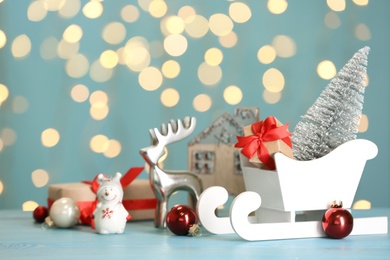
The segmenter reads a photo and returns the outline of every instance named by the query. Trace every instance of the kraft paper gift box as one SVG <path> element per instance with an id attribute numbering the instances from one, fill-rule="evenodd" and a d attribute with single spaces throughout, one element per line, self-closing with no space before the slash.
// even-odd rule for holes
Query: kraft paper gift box
<path id="1" fill-rule="evenodd" d="M 157 201 L 151 188 L 149 180 L 138 180 L 138 179 L 131 182 L 128 186 L 123 189 L 124 194 L 122 203 L 128 211 L 131 216 L 131 220 L 149 220 L 154 219 L 155 208 Z M 80 209 L 81 214 L 80 219 L 80 223 L 85 224 L 90 224 L 91 219 L 87 219 L 93 211 L 94 204 L 96 200 L 96 195 L 91 188 L 91 184 L 82 182 L 78 183 L 51 184 L 48 188 L 48 206 L 50 207 L 56 200 L 64 197 L 68 197 L 76 202 Z M 83 218 L 83 212 L 85 213 Z"/>
<path id="2" fill-rule="evenodd" d="M 157 204 L 157 200 L 151 187 L 149 180 L 134 180 L 131 184 L 124 189 L 124 194 L 122 203 L 132 217 L 131 221 L 132 220 L 150 220 L 154 219 L 155 215 L 155 209 Z"/>
<path id="3" fill-rule="evenodd" d="M 273 167 L 267 167 L 266 164 L 259 159 L 257 152 L 256 151 L 250 159 L 249 157 L 249 162 L 257 167 L 262 169 L 275 170 L 274 161 L 273 157 L 275 153 L 280 152 L 287 156 L 294 159 L 291 144 L 291 140 L 289 136 L 285 138 L 272 141 L 264 141 L 262 142 L 271 158 Z M 249 136 L 253 136 L 255 134 L 252 130 L 252 125 L 248 125 L 243 128 L 244 133 L 245 137 Z M 265 122 L 271 120 L 276 122 L 276 127 L 286 126 L 274 117 L 269 117 L 261 122 Z"/>

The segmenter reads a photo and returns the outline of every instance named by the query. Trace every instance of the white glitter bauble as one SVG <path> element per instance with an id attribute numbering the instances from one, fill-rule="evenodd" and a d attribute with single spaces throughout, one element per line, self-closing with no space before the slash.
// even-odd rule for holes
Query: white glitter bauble
<path id="1" fill-rule="evenodd" d="M 80 215 L 80 211 L 77 205 L 72 199 L 68 198 L 61 198 L 57 200 L 52 204 L 52 205 L 49 212 L 49 215 L 52 220 L 57 227 L 66 228 L 72 227 L 78 223 L 78 220 Z"/>

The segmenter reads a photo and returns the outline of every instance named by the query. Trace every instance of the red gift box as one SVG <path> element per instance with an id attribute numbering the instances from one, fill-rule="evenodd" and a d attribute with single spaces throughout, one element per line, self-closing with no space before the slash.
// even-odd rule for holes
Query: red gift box
<path id="1" fill-rule="evenodd" d="M 288 124 L 282 125 L 275 117 L 271 116 L 263 120 L 248 126 L 244 127 L 244 136 L 237 136 L 238 141 L 235 146 L 237 148 L 242 148 L 241 153 L 248 158 L 251 163 L 260 168 L 272 170 L 276 168 L 273 156 L 275 153 L 280 152 L 293 159 L 292 144 L 290 138 L 291 134 L 288 130 Z"/>

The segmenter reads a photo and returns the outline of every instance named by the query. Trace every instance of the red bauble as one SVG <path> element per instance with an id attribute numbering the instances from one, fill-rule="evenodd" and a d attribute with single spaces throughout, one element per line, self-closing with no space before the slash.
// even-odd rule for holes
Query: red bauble
<path id="1" fill-rule="evenodd" d="M 37 222 L 42 223 L 44 222 L 46 217 L 47 217 L 49 213 L 47 208 L 43 206 L 37 206 L 33 212 L 33 217 Z"/>
<path id="2" fill-rule="evenodd" d="M 338 201 L 332 204 L 330 209 L 327 210 L 323 216 L 322 221 L 322 225 L 323 229 L 328 236 L 332 238 L 340 239 L 345 237 L 349 235 L 353 228 L 353 217 L 350 212 L 342 207 L 342 202 Z"/>
<path id="3" fill-rule="evenodd" d="M 191 235 L 196 236 L 198 235 L 199 229 L 197 225 L 198 218 L 195 212 L 189 207 L 185 205 L 175 205 L 170 211 L 167 215 L 166 220 L 168 228 L 175 234 L 181 236 Z M 196 228 L 196 231 L 191 231 Z"/>

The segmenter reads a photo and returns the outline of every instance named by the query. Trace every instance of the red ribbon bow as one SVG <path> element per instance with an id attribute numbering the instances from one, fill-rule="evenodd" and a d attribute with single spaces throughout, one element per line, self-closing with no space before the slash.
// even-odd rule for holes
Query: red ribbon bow
<path id="1" fill-rule="evenodd" d="M 291 134 L 288 130 L 288 123 L 279 127 L 278 128 L 277 124 L 275 117 L 271 116 L 263 120 L 251 125 L 252 132 L 255 134 L 248 136 L 237 136 L 238 141 L 235 145 L 236 148 L 242 148 L 241 153 L 248 158 L 252 158 L 256 152 L 258 157 L 263 164 L 268 168 L 272 170 L 276 169 L 275 162 L 269 153 L 267 148 L 264 144 L 264 142 L 268 142 L 280 140 L 284 141 L 289 147 L 292 147 L 291 139 L 290 138 Z"/>

